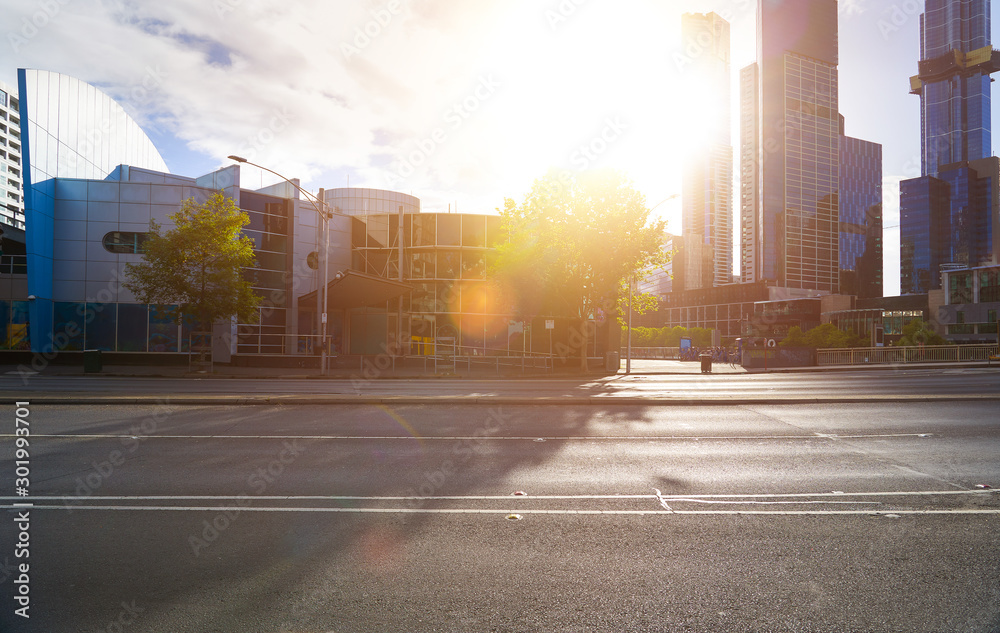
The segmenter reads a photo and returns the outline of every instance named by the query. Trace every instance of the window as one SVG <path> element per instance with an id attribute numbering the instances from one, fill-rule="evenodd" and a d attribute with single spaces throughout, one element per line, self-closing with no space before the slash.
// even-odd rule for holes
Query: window
<path id="1" fill-rule="evenodd" d="M 148 237 L 148 233 L 126 232 L 108 232 L 103 239 L 103 245 L 106 250 L 113 253 L 126 254 L 140 254 L 144 252 L 144 244 Z"/>

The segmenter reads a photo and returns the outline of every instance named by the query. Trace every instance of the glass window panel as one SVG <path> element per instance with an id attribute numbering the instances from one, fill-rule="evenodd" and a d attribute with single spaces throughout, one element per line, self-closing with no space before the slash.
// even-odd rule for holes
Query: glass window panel
<path id="1" fill-rule="evenodd" d="M 367 229 L 367 246 L 370 248 L 385 248 L 389 246 L 388 220 L 388 216 L 382 215 L 368 216 Z"/>
<path id="2" fill-rule="evenodd" d="M 149 321 L 149 352 L 178 352 L 178 326 L 174 320 L 178 310 L 177 306 L 167 306 L 156 305 L 150 306 Z"/>
<path id="3" fill-rule="evenodd" d="M 85 317 L 88 321 L 86 331 L 86 349 L 96 349 L 111 351 L 115 350 L 115 340 L 117 325 L 117 304 L 111 303 L 106 304 L 94 303 L 87 303 L 86 308 L 86 313 Z"/>
<path id="4" fill-rule="evenodd" d="M 459 246 L 461 243 L 461 216 L 456 214 L 438 214 L 438 221 L 437 244 L 444 246 Z"/>
<path id="5" fill-rule="evenodd" d="M 436 285 L 433 283 L 414 283 L 415 288 L 411 294 L 411 312 L 434 312 L 436 301 Z"/>
<path id="6" fill-rule="evenodd" d="M 476 252 L 466 251 L 462 253 L 462 279 L 482 279 L 485 275 L 485 253 L 480 251 Z"/>
<path id="7" fill-rule="evenodd" d="M 446 281 L 438 283 L 437 294 L 435 305 L 435 312 L 447 312 L 456 313 L 461 311 L 461 289 L 457 282 Z"/>
<path id="8" fill-rule="evenodd" d="M 484 247 L 486 244 L 486 218 L 483 216 L 467 215 L 462 217 L 462 245 L 468 247 Z"/>
<path id="9" fill-rule="evenodd" d="M 112 253 L 127 254 L 133 254 L 145 252 L 143 246 L 148 238 L 148 233 L 126 232 L 115 231 L 107 233 L 103 239 L 103 245 L 106 250 Z"/>
<path id="10" fill-rule="evenodd" d="M 54 302 L 54 331 L 54 351 L 60 351 L 67 350 L 74 351 L 83 349 L 85 324 L 83 315 L 85 310 L 85 304 L 74 302 Z"/>
<path id="11" fill-rule="evenodd" d="M 456 279 L 460 278 L 461 266 L 461 256 L 459 251 L 445 250 L 437 251 L 437 277 L 440 279 Z"/>
<path id="12" fill-rule="evenodd" d="M 367 218 L 354 216 L 351 220 L 352 226 L 352 248 L 364 248 L 366 244 L 367 229 L 366 222 Z"/>
<path id="13" fill-rule="evenodd" d="M 145 352 L 147 343 L 147 330 L 148 306 L 140 304 L 118 304 L 118 336 L 117 345 L 118 351 L 133 352 Z"/>
<path id="14" fill-rule="evenodd" d="M 435 278 L 435 269 L 436 257 L 434 253 L 411 253 L 410 258 L 410 266 L 409 271 L 411 279 L 430 279 Z"/>
<path id="15" fill-rule="evenodd" d="M 437 215 L 432 214 L 426 215 L 417 215 L 412 218 L 412 246 L 435 246 L 436 224 Z"/>

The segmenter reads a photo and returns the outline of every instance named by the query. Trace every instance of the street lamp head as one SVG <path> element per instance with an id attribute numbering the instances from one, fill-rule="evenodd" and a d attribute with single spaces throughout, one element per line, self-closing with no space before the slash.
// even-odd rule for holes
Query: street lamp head
<path id="1" fill-rule="evenodd" d="M 231 155 L 227 157 L 230 158 L 228 159 L 241 163 L 247 163 L 248 161 L 247 159 L 239 156 L 233 155 Z"/>

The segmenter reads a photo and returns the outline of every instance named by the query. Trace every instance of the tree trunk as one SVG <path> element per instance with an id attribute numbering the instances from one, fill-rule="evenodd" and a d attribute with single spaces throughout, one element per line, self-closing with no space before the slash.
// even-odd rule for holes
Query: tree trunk
<path id="1" fill-rule="evenodd" d="M 588 344 L 587 321 L 588 321 L 585 316 L 581 321 L 581 335 L 582 339 L 581 354 L 581 371 L 585 373 L 588 369 L 588 364 L 587 360 L 588 356 L 587 351 Z"/>

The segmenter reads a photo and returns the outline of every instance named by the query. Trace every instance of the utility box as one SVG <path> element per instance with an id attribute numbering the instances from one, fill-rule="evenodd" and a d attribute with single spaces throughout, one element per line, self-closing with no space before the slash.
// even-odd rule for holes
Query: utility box
<path id="1" fill-rule="evenodd" d="M 701 354 L 699 357 L 701 364 L 701 373 L 712 373 L 712 356 L 709 354 Z"/>
<path id="2" fill-rule="evenodd" d="M 91 350 L 84 350 L 83 355 L 83 361 L 84 373 L 100 373 L 102 370 L 102 355 L 100 349 L 93 349 Z"/>
<path id="3" fill-rule="evenodd" d="M 606 352 L 606 371 L 613 372 L 619 371 L 621 365 L 620 352 L 612 352 L 608 351 L 610 352 Z"/>

